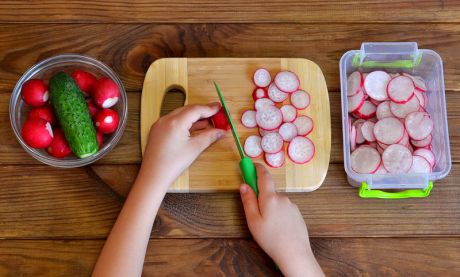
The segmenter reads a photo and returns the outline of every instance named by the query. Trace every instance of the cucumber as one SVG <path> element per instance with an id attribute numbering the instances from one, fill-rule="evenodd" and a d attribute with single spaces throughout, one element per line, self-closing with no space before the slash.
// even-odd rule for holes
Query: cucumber
<path id="1" fill-rule="evenodd" d="M 83 94 L 71 76 L 63 72 L 58 72 L 49 80 L 50 99 L 61 127 L 69 145 L 75 155 L 80 158 L 84 158 L 94 154 L 98 151 L 98 144 L 96 136 L 96 132 Z"/>

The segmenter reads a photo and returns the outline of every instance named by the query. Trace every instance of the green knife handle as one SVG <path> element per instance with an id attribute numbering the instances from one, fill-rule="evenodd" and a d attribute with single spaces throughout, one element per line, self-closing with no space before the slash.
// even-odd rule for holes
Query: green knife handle
<path id="1" fill-rule="evenodd" d="M 249 185 L 253 190 L 256 194 L 257 197 L 259 193 L 257 185 L 257 176 L 255 167 L 253 163 L 250 158 L 246 157 L 245 157 L 240 160 L 239 164 L 245 183 Z"/>

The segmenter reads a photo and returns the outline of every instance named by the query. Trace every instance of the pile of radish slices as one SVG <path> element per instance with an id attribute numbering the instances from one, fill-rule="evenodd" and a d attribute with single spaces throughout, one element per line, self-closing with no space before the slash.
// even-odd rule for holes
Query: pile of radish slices
<path id="1" fill-rule="evenodd" d="M 368 73 L 362 73 L 357 71 L 350 74 L 347 80 L 348 111 L 350 114 L 348 124 L 351 152 L 351 167 L 356 173 L 369 174 L 404 173 L 430 173 L 435 165 L 435 156 L 431 148 L 433 121 L 425 109 L 428 103 L 428 99 L 426 95 L 427 87 L 423 78 L 405 73 L 391 75 L 384 71 L 375 71 Z"/>
<path id="2" fill-rule="evenodd" d="M 244 150 L 247 155 L 252 158 L 258 157 L 263 154 L 266 164 L 274 168 L 282 167 L 285 163 L 285 143 L 288 143 L 287 150 L 288 157 L 295 163 L 302 164 L 309 162 L 313 157 L 315 153 L 315 147 L 312 141 L 306 137 L 313 129 L 313 121 L 310 117 L 298 114 L 298 111 L 306 109 L 310 104 L 310 95 L 305 91 L 300 88 L 300 81 L 297 75 L 290 71 L 282 71 L 277 73 L 272 81 L 270 73 L 266 68 L 259 68 L 254 73 L 253 80 L 256 87 L 253 92 L 252 96 L 254 100 L 254 110 L 248 110 L 243 113 L 241 119 L 242 124 L 248 128 L 258 128 L 259 135 L 252 135 L 247 138 L 244 144 Z"/>

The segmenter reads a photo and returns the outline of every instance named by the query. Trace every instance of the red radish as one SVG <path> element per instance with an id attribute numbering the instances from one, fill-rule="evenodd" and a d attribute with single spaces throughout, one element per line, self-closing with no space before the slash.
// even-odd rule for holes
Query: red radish
<path id="1" fill-rule="evenodd" d="M 297 128 L 298 132 L 298 136 L 305 136 L 312 132 L 312 131 L 314 127 L 314 123 L 312 119 L 310 117 L 302 115 L 296 118 L 293 123 Z"/>
<path id="2" fill-rule="evenodd" d="M 264 159 L 267 164 L 268 165 L 273 168 L 278 168 L 284 165 L 285 161 L 285 153 L 284 151 L 280 151 L 277 153 L 272 154 L 266 153 L 264 155 Z"/>
<path id="3" fill-rule="evenodd" d="M 363 174 L 367 174 L 372 173 L 376 171 L 380 165 L 381 159 L 380 155 L 377 150 L 369 146 L 364 145 L 359 147 L 351 153 L 351 166 L 353 170 L 357 173 Z"/>
<path id="4" fill-rule="evenodd" d="M 261 146 L 264 152 L 273 154 L 278 152 L 282 149 L 284 144 L 283 139 L 280 134 L 276 133 L 269 133 L 262 137 L 261 142 Z"/>
<path id="5" fill-rule="evenodd" d="M 399 142 L 403 136 L 405 131 L 404 126 L 397 118 L 392 117 L 388 117 L 380 120 L 375 124 L 374 129 L 374 135 L 377 141 L 390 145 Z"/>
<path id="6" fill-rule="evenodd" d="M 365 121 L 361 126 L 361 131 L 364 138 L 369 142 L 374 142 L 376 141 L 373 130 L 375 125 L 376 124 L 370 121 Z"/>
<path id="7" fill-rule="evenodd" d="M 306 92 L 302 90 L 297 90 L 291 94 L 290 100 L 292 105 L 296 108 L 300 110 L 300 109 L 304 109 L 308 107 L 310 104 L 310 95 Z"/>
<path id="8" fill-rule="evenodd" d="M 34 148 L 39 148 L 39 149 L 48 147 L 51 143 L 53 139 L 53 133 L 52 128 L 50 123 L 40 118 L 32 118 L 27 120 L 24 124 L 22 128 L 22 137 L 26 144 Z"/>
<path id="9" fill-rule="evenodd" d="M 261 135 L 262 137 L 266 135 L 266 134 L 273 133 L 278 133 L 279 128 L 278 130 L 278 128 L 273 130 L 266 130 L 262 128 L 257 129 L 259 130 L 260 137 Z"/>
<path id="10" fill-rule="evenodd" d="M 289 104 L 285 105 L 283 105 L 280 109 L 281 112 L 283 117 L 283 122 L 293 122 L 297 117 L 297 109 L 293 106 Z"/>
<path id="11" fill-rule="evenodd" d="M 295 92 L 299 88 L 300 84 L 300 81 L 298 77 L 294 72 L 288 71 L 281 71 L 276 74 L 276 75 L 274 79 L 274 82 L 279 89 L 284 92 L 289 93 Z"/>
<path id="12" fill-rule="evenodd" d="M 72 151 L 67 142 L 61 129 L 56 129 L 53 131 L 54 137 L 51 143 L 47 148 L 47 152 L 52 156 L 58 158 L 64 158 L 68 156 L 72 153 Z"/>
<path id="13" fill-rule="evenodd" d="M 315 152 L 315 148 L 314 144 L 309 138 L 301 136 L 298 136 L 291 140 L 291 141 L 288 146 L 288 155 L 293 162 L 299 164 L 303 164 L 309 162 L 314 156 Z"/>
<path id="14" fill-rule="evenodd" d="M 245 140 L 244 147 L 244 151 L 248 157 L 254 158 L 257 157 L 261 155 L 263 151 L 261 147 L 261 137 L 255 135 L 251 135 Z"/>
<path id="15" fill-rule="evenodd" d="M 277 107 L 273 106 L 268 106 L 264 108 L 256 111 L 256 121 L 259 127 L 260 127 L 266 130 L 272 130 L 278 128 L 282 123 L 282 116 L 281 112 Z"/>
<path id="16" fill-rule="evenodd" d="M 100 132 L 96 132 L 96 136 L 98 143 L 99 150 L 102 146 L 103 140 L 103 134 Z"/>
<path id="17" fill-rule="evenodd" d="M 298 135 L 298 131 L 297 126 L 292 123 L 288 122 L 282 124 L 279 129 L 279 133 L 283 139 L 284 141 L 289 142 L 295 137 Z"/>
<path id="18" fill-rule="evenodd" d="M 350 133 L 350 145 L 351 151 L 353 151 L 355 150 L 357 145 L 356 146 L 357 131 L 356 126 L 353 125 L 350 130 L 351 130 Z"/>
<path id="19" fill-rule="evenodd" d="M 414 95 L 414 90 L 415 90 L 413 81 L 409 77 L 403 76 L 398 76 L 394 78 L 388 83 L 387 90 L 388 97 L 394 102 L 399 104 L 403 104 L 409 101 Z"/>
<path id="20" fill-rule="evenodd" d="M 387 73 L 383 71 L 373 71 L 366 76 L 364 83 L 364 88 L 369 97 L 378 101 L 384 101 L 388 99 L 387 93 L 386 90 L 387 86 L 391 79 L 391 76 Z"/>
<path id="21" fill-rule="evenodd" d="M 39 107 L 44 105 L 48 101 L 49 97 L 48 88 L 43 80 L 37 79 L 30 79 L 23 84 L 21 91 L 22 97 L 25 103 L 31 106 L 35 107 Z"/>
<path id="22" fill-rule="evenodd" d="M 410 137 L 415 140 L 422 140 L 430 135 L 433 129 L 433 122 L 429 114 L 425 112 L 413 112 L 408 115 L 405 120 L 405 126 Z"/>
<path id="23" fill-rule="evenodd" d="M 421 140 L 417 140 L 411 139 L 410 141 L 413 146 L 418 147 L 424 147 L 430 145 L 432 141 L 432 135 L 430 134 L 425 138 Z"/>
<path id="24" fill-rule="evenodd" d="M 257 99 L 254 104 L 255 110 L 259 110 L 262 109 L 267 106 L 273 106 L 276 104 L 273 101 L 267 98 L 259 98 L 261 99 Z"/>
<path id="25" fill-rule="evenodd" d="M 267 92 L 265 88 L 262 88 L 256 87 L 253 92 L 252 96 L 254 101 L 258 100 L 256 99 L 267 98 L 268 96 Z"/>
<path id="26" fill-rule="evenodd" d="M 404 146 L 397 144 L 393 144 L 386 149 L 382 155 L 382 160 L 386 170 L 390 173 L 404 173 L 408 172 L 412 165 L 413 159 L 412 154 L 408 148 Z"/>
<path id="27" fill-rule="evenodd" d="M 54 125 L 55 121 L 55 116 L 51 106 L 47 105 L 48 106 L 34 108 L 29 111 L 28 118 L 40 118 L 48 122 L 52 125 Z"/>
<path id="28" fill-rule="evenodd" d="M 392 117 L 395 116 L 391 113 L 390 106 L 390 101 L 384 101 L 377 106 L 376 112 L 376 116 L 378 120 L 388 117 Z"/>
<path id="29" fill-rule="evenodd" d="M 362 73 L 357 71 L 356 71 L 349 75 L 349 76 L 347 79 L 347 96 L 352 96 L 358 94 L 359 92 L 362 88 L 364 84 L 364 78 Z"/>
<path id="30" fill-rule="evenodd" d="M 97 81 L 96 77 L 90 73 L 82 70 L 74 70 L 71 74 L 71 76 L 79 87 L 83 94 L 87 97 L 91 95 L 92 90 L 94 86 Z"/>
<path id="31" fill-rule="evenodd" d="M 256 111 L 252 110 L 246 110 L 242 115 L 241 121 L 243 125 L 244 126 L 248 128 L 252 128 L 257 126 L 256 117 Z"/>
<path id="32" fill-rule="evenodd" d="M 434 154 L 431 150 L 420 148 L 416 150 L 413 153 L 414 156 L 417 155 L 422 157 L 426 159 L 430 164 L 430 165 L 432 169 L 435 165 L 435 158 Z"/>
<path id="33" fill-rule="evenodd" d="M 120 96 L 120 93 L 117 85 L 112 79 L 104 77 L 98 80 L 94 85 L 92 93 L 93 100 L 98 107 L 105 108 L 109 108 L 113 106 L 117 103 Z"/>
<path id="34" fill-rule="evenodd" d="M 409 114 L 412 112 L 418 111 L 420 106 L 418 99 L 416 97 L 412 97 L 410 100 L 403 104 L 399 104 L 391 101 L 390 104 L 390 110 L 393 115 L 399 118 L 403 119 Z"/>
<path id="35" fill-rule="evenodd" d="M 226 114 L 223 107 L 221 107 L 219 111 L 213 116 L 212 115 L 211 120 L 212 122 L 214 127 L 218 129 L 228 130 L 230 129 L 230 125 L 227 118 Z"/>
<path id="36" fill-rule="evenodd" d="M 282 102 L 288 98 L 289 94 L 278 89 L 278 88 L 273 82 L 268 88 L 268 97 L 274 102 L 278 103 Z"/>
<path id="37" fill-rule="evenodd" d="M 258 68 L 254 73 L 253 79 L 254 83 L 257 87 L 267 87 L 271 82 L 271 78 L 270 74 L 268 70 L 264 68 Z"/>
<path id="38" fill-rule="evenodd" d="M 362 89 L 359 93 L 353 96 L 349 97 L 347 97 L 348 111 L 350 113 L 355 111 L 359 109 L 363 104 L 365 100 L 365 95 L 363 90 Z"/>
<path id="39" fill-rule="evenodd" d="M 95 117 L 93 116 L 100 110 L 94 103 L 91 99 L 88 99 L 86 100 L 89 112 L 91 117 Z"/>
<path id="40" fill-rule="evenodd" d="M 412 165 L 408 172 L 411 173 L 430 173 L 432 168 L 429 162 L 424 157 L 420 156 L 414 155 Z"/>
<path id="41" fill-rule="evenodd" d="M 376 106 L 369 101 L 365 100 L 361 107 L 352 113 L 357 117 L 363 119 L 369 119 L 375 116 L 376 112 Z"/>
<path id="42" fill-rule="evenodd" d="M 117 129 L 119 121 L 119 118 L 118 113 L 111 109 L 103 109 L 97 113 L 94 118 L 96 129 L 100 132 L 104 134 L 108 134 L 112 133 Z"/>

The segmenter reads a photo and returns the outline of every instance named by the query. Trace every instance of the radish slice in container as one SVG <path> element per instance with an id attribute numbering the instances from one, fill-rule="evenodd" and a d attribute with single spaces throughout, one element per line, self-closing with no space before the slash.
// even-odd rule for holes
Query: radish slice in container
<path id="1" fill-rule="evenodd" d="M 374 142 L 376 141 L 373 130 L 375 125 L 376 124 L 370 121 L 367 121 L 361 125 L 361 131 L 363 136 L 366 141 L 370 142 Z"/>
<path id="2" fill-rule="evenodd" d="M 271 78 L 270 74 L 268 70 L 264 68 L 258 68 L 254 73 L 253 79 L 254 83 L 257 87 L 267 87 L 271 82 Z"/>
<path id="3" fill-rule="evenodd" d="M 414 84 L 415 89 L 421 92 L 426 92 L 427 88 L 424 79 L 418 76 L 414 76 L 410 74 L 406 73 L 402 73 L 402 75 L 407 77 L 411 78 Z"/>
<path id="4" fill-rule="evenodd" d="M 289 93 L 295 92 L 299 88 L 300 84 L 300 80 L 296 74 L 290 71 L 282 71 L 278 73 L 277 73 L 274 79 L 274 82 L 279 89 L 284 92 Z"/>
<path id="5" fill-rule="evenodd" d="M 414 93 L 415 97 L 414 97 L 415 99 L 416 97 L 419 102 L 420 106 L 424 108 L 426 104 L 426 94 L 424 94 L 421 92 L 417 90 L 415 90 Z"/>
<path id="6" fill-rule="evenodd" d="M 289 142 L 295 137 L 298 135 L 298 131 L 297 127 L 293 123 L 287 122 L 288 123 L 283 123 L 280 127 L 278 132 L 280 134 L 284 141 Z"/>
<path id="7" fill-rule="evenodd" d="M 353 96 L 349 97 L 347 97 L 348 108 L 348 112 L 350 113 L 355 111 L 359 109 L 363 104 L 365 100 L 365 95 L 363 90 L 362 89 L 359 93 Z"/>
<path id="8" fill-rule="evenodd" d="M 353 125 L 350 130 L 350 145 L 351 151 L 354 151 L 356 148 L 357 129 L 354 125 Z"/>
<path id="9" fill-rule="evenodd" d="M 391 111 L 390 108 L 390 101 L 384 101 L 377 106 L 376 112 L 376 116 L 378 120 L 380 120 L 387 117 L 392 117 L 394 116 Z"/>
<path id="10" fill-rule="evenodd" d="M 253 92 L 252 96 L 254 101 L 258 100 L 256 99 L 267 98 L 268 96 L 267 92 L 265 88 L 262 88 L 256 87 Z"/>
<path id="11" fill-rule="evenodd" d="M 361 144 L 365 142 L 366 140 L 363 135 L 362 132 L 362 126 L 365 121 L 366 120 L 359 120 L 355 121 L 354 124 L 356 128 L 357 132 L 356 142 L 357 144 Z"/>
<path id="12" fill-rule="evenodd" d="M 273 130 L 266 130 L 262 128 L 257 129 L 259 130 L 260 137 L 261 135 L 262 137 L 266 135 L 266 134 L 273 133 L 278 133 L 279 129 L 278 128 Z"/>
<path id="13" fill-rule="evenodd" d="M 388 172 L 383 165 L 383 163 L 381 163 L 377 170 L 372 174 L 387 174 Z"/>
<path id="14" fill-rule="evenodd" d="M 367 174 L 375 172 L 381 164 L 381 159 L 380 155 L 377 150 L 371 147 L 367 146 L 361 146 L 354 150 L 351 154 L 351 167 L 356 173 Z"/>
<path id="15" fill-rule="evenodd" d="M 308 162 L 314 157 L 315 151 L 315 147 L 313 143 L 310 139 L 300 136 L 298 136 L 291 140 L 291 141 L 288 146 L 288 155 L 291 160 L 295 163 L 299 164 L 303 164 Z"/>
<path id="16" fill-rule="evenodd" d="M 387 100 L 388 98 L 386 90 L 387 86 L 391 79 L 391 76 L 387 73 L 383 71 L 374 71 L 370 73 L 369 73 L 365 79 L 364 83 L 364 87 L 366 92 L 369 96 L 370 97 L 376 100 L 381 101 Z"/>
<path id="17" fill-rule="evenodd" d="M 382 155 L 382 160 L 385 167 L 388 172 L 393 173 L 404 173 L 408 172 L 412 165 L 412 161 L 413 159 L 412 154 L 408 148 L 404 146 L 397 144 L 393 144 L 386 149 Z"/>
<path id="18" fill-rule="evenodd" d="M 378 146 L 384 150 L 390 146 L 389 144 L 382 143 L 377 141 Z"/>
<path id="19" fill-rule="evenodd" d="M 400 141 L 399 141 L 396 143 L 404 146 L 409 146 L 410 144 L 410 139 L 408 135 L 407 131 L 405 131 L 403 136 Z"/>
<path id="20" fill-rule="evenodd" d="M 261 147 L 261 137 L 260 137 L 256 135 L 251 135 L 245 140 L 244 147 L 244 151 L 248 157 L 254 158 L 257 157 L 261 155 L 263 151 Z"/>
<path id="21" fill-rule="evenodd" d="M 279 152 L 283 147 L 284 143 L 283 139 L 279 133 L 269 133 L 262 137 L 261 141 L 261 145 L 262 149 L 264 152 L 273 154 Z"/>
<path id="22" fill-rule="evenodd" d="M 432 169 L 435 165 L 435 158 L 434 154 L 431 150 L 420 148 L 413 152 L 414 157 L 415 155 L 420 156 L 426 159 L 430 164 L 430 165 Z"/>
<path id="23" fill-rule="evenodd" d="M 410 137 L 415 140 L 422 140 L 430 135 L 433 129 L 433 122 L 429 114 L 425 112 L 413 112 L 408 115 L 405 120 L 405 126 L 408 132 Z"/>
<path id="24" fill-rule="evenodd" d="M 313 121 L 310 117 L 302 115 L 296 118 L 293 123 L 297 128 L 299 137 L 300 136 L 305 136 L 309 134 L 313 129 L 314 125 Z"/>
<path id="25" fill-rule="evenodd" d="M 426 137 L 426 138 L 421 140 L 417 140 L 411 139 L 410 141 L 413 146 L 418 147 L 425 147 L 431 144 L 432 140 L 432 136 L 431 134 Z"/>
<path id="26" fill-rule="evenodd" d="M 403 136 L 405 131 L 404 126 L 401 121 L 396 118 L 392 117 L 388 117 L 380 120 L 375 124 L 374 129 L 374 135 L 377 141 L 386 144 L 390 145 L 399 142 Z"/>
<path id="27" fill-rule="evenodd" d="M 377 145 L 376 150 L 380 153 L 378 154 L 382 155 L 385 149 L 380 146 L 381 145 L 377 143 Z"/>
<path id="28" fill-rule="evenodd" d="M 252 110 L 247 110 L 242 114 L 241 121 L 243 125 L 244 126 L 248 128 L 252 128 L 257 126 L 256 117 L 256 111 Z"/>
<path id="29" fill-rule="evenodd" d="M 376 106 L 369 101 L 365 100 L 361 107 L 357 110 L 353 112 L 354 115 L 359 118 L 364 119 L 369 119 L 375 116 L 376 112 Z"/>
<path id="30" fill-rule="evenodd" d="M 278 168 L 284 165 L 285 161 L 285 153 L 283 150 L 273 154 L 267 153 L 264 154 L 264 159 L 267 164 L 268 165 L 273 168 Z"/>
<path id="31" fill-rule="evenodd" d="M 383 101 L 378 101 L 371 98 L 370 97 L 369 101 L 376 106 L 380 105 Z"/>
<path id="32" fill-rule="evenodd" d="M 293 106 L 289 104 L 285 105 L 283 105 L 280 109 L 281 112 L 283 116 L 283 122 L 293 122 L 297 117 L 297 109 Z"/>
<path id="33" fill-rule="evenodd" d="M 278 103 L 282 102 L 288 98 L 289 94 L 278 89 L 278 88 L 273 82 L 268 88 L 268 97 L 273 101 Z"/>
<path id="34" fill-rule="evenodd" d="M 295 108 L 299 109 L 303 109 L 307 108 L 310 104 L 310 95 L 306 92 L 302 90 L 298 90 L 291 94 L 291 95 L 290 99 L 291 103 Z"/>
<path id="35" fill-rule="evenodd" d="M 414 95 L 414 91 L 415 89 L 414 84 L 411 78 L 404 76 L 399 76 L 394 78 L 388 83 L 387 90 L 388 97 L 394 102 L 395 102 L 399 104 L 403 104 L 410 100 Z"/>
<path id="36" fill-rule="evenodd" d="M 358 71 L 356 71 L 349 75 L 349 76 L 347 79 L 347 96 L 352 96 L 357 94 L 362 88 L 364 84 L 364 78 L 362 73 Z"/>
<path id="37" fill-rule="evenodd" d="M 267 98 L 260 98 L 262 99 L 257 99 L 254 104 L 255 109 L 258 110 L 262 109 L 268 106 L 273 106 L 276 104 L 273 101 Z"/>
<path id="38" fill-rule="evenodd" d="M 420 106 L 420 104 L 417 98 L 418 97 L 412 97 L 410 100 L 403 104 L 399 104 L 395 102 L 390 101 L 390 110 L 393 115 L 399 118 L 404 119 L 407 115 L 411 113 L 419 110 Z"/>
<path id="39" fill-rule="evenodd" d="M 431 165 L 424 157 L 415 155 L 413 157 L 412 165 L 408 172 L 411 173 L 430 173 L 432 169 Z"/>
<path id="40" fill-rule="evenodd" d="M 281 112 L 277 107 L 273 106 L 268 106 L 262 109 L 261 109 L 256 112 L 256 121 L 258 126 L 266 130 L 272 130 L 278 128 L 282 123 L 282 116 Z"/>

